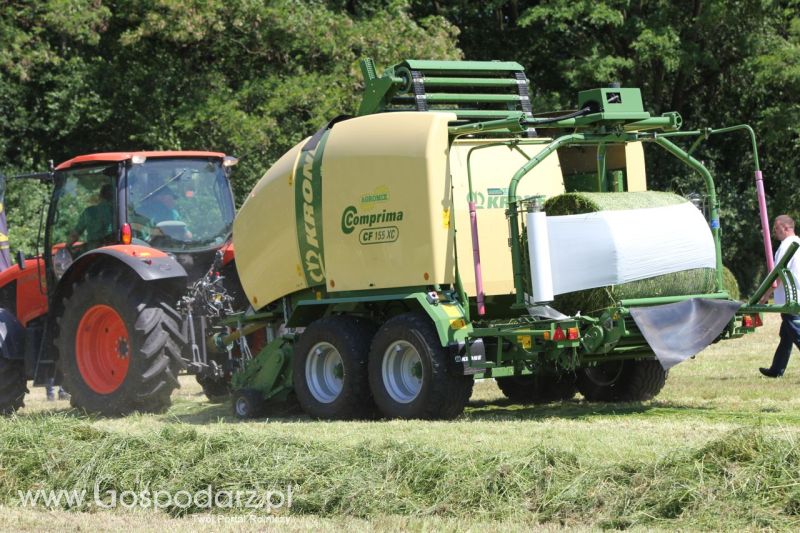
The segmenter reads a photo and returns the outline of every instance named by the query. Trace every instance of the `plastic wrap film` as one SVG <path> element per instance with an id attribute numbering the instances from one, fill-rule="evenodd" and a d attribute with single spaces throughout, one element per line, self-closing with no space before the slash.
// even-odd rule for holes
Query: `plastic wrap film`
<path id="1" fill-rule="evenodd" d="M 526 222 L 528 245 L 530 260 L 532 295 L 533 302 L 539 303 L 552 301 L 554 297 L 553 280 L 547 219 L 545 212 L 527 212 Z"/>
<path id="2" fill-rule="evenodd" d="M 585 214 L 547 217 L 547 222 L 554 295 L 601 287 L 617 285 L 692 269 L 714 268 L 716 263 L 713 238 L 707 223 L 701 213 L 692 204 L 686 202 L 680 204 L 648 208 L 594 212 Z"/>

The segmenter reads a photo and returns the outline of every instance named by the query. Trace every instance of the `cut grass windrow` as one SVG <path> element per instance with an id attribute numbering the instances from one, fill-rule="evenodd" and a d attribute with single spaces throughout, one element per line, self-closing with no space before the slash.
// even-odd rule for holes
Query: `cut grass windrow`
<path id="1" fill-rule="evenodd" d="M 302 436 L 270 435 L 268 430 L 259 435 L 232 426 L 226 431 L 203 431 L 177 424 L 133 434 L 99 429 L 86 420 L 67 416 L 34 416 L 0 421 L 0 502 L 9 506 L 19 505 L 18 492 L 33 489 L 85 489 L 91 493 L 97 483 L 101 491 L 182 490 L 265 490 L 292 486 L 294 498 L 289 514 L 332 518 L 345 516 L 368 519 L 388 515 L 486 520 L 517 520 L 532 523 L 591 524 L 603 527 L 662 526 L 676 522 L 699 527 L 723 527 L 788 527 L 800 513 L 800 450 L 793 434 L 756 427 L 729 432 L 700 446 L 684 448 L 654 461 L 640 460 L 594 464 L 556 445 L 540 442 L 512 451 L 496 452 L 490 447 L 476 446 L 471 453 L 455 452 L 436 444 L 363 440 L 341 444 Z M 191 507 L 165 509 L 174 516 L 208 511 Z"/>

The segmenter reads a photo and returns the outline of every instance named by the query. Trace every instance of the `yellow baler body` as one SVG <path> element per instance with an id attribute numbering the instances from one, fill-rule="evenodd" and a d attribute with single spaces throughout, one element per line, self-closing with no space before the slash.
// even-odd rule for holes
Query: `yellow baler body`
<path id="1" fill-rule="evenodd" d="M 290 150 L 266 172 L 246 200 L 236 218 L 233 231 L 237 269 L 245 292 L 256 310 L 290 293 L 316 286 L 335 297 L 339 292 L 454 284 L 456 259 L 466 293 L 476 295 L 470 226 L 467 157 L 472 149 L 503 140 L 460 138 L 451 143 L 447 126 L 457 118 L 451 113 L 394 112 L 369 115 L 339 122 L 325 134 L 316 148 L 306 152 L 308 138 Z M 523 154 L 504 145 L 475 149 L 471 155 L 472 182 L 477 211 L 484 290 L 487 295 L 509 294 L 514 291 L 506 214 L 509 181 L 516 171 L 546 146 L 546 138 L 535 144 L 520 144 Z M 552 196 L 564 193 L 564 182 L 557 153 L 551 154 L 519 184 L 517 197 Z M 643 188 L 643 164 L 640 179 L 633 179 Z M 638 161 L 637 151 L 628 157 Z"/>

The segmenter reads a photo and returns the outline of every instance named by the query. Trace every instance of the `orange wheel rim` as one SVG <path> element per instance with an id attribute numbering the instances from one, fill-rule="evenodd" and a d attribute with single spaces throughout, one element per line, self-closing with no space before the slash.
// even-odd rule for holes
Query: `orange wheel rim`
<path id="1" fill-rule="evenodd" d="M 100 304 L 90 307 L 80 320 L 76 337 L 76 358 L 78 369 L 86 385 L 93 391 L 100 394 L 108 394 L 116 390 L 123 382 L 127 374 L 130 358 L 130 345 L 128 331 L 123 319 L 112 307 Z"/>

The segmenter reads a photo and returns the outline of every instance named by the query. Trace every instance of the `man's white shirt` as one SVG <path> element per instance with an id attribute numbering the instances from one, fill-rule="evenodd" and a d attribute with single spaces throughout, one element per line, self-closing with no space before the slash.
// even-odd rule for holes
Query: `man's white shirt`
<path id="1" fill-rule="evenodd" d="M 797 280 L 800 280 L 800 249 L 790 260 L 787 266 L 794 279 L 795 286 L 800 287 Z M 798 242 L 800 245 L 800 237 L 795 235 L 785 238 L 781 243 L 775 254 L 775 265 L 779 262 L 786 252 L 792 242 Z M 774 303 L 777 305 L 783 305 L 786 303 L 784 287 L 779 278 L 778 285 L 774 292 Z"/>

